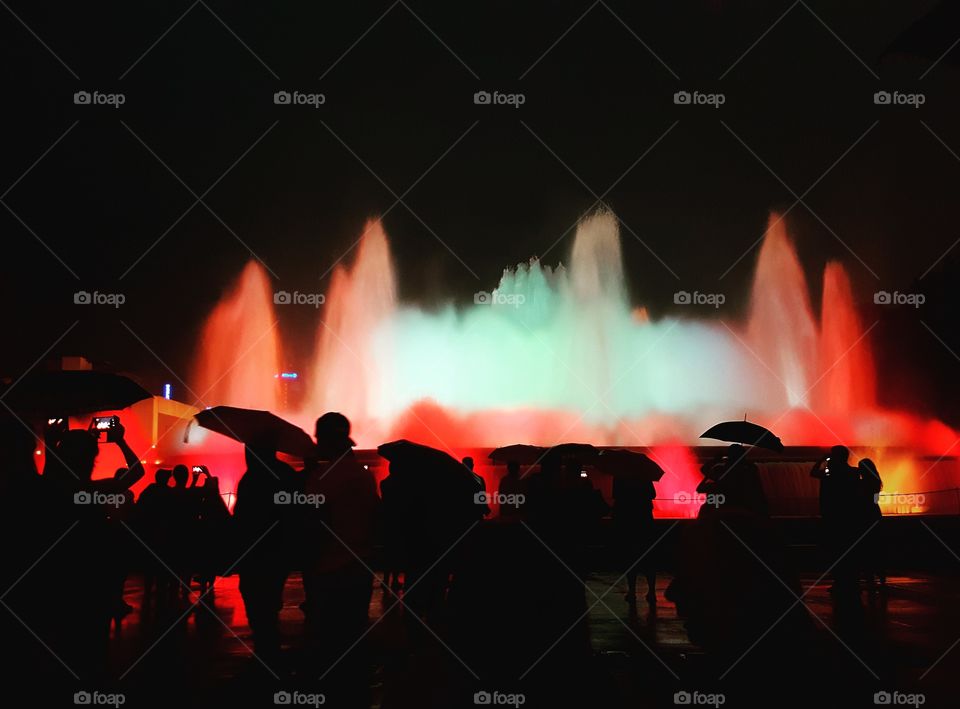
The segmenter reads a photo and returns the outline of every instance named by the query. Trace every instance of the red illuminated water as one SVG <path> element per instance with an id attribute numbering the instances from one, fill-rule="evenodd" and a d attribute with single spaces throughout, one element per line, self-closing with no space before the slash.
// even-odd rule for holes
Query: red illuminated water
<path id="1" fill-rule="evenodd" d="M 788 446 L 827 446 L 842 442 L 864 451 L 899 448 L 913 452 L 890 463 L 900 487 L 920 484 L 921 472 L 910 456 L 948 453 L 958 438 L 949 426 L 878 404 L 871 333 L 844 265 L 828 262 L 823 273 L 819 316 L 813 311 L 810 288 L 784 220 L 772 214 L 756 263 L 746 320 L 738 322 L 721 309 L 691 307 L 668 317 L 651 319 L 643 305 L 629 302 L 616 218 L 601 212 L 580 224 L 567 265 L 552 268 L 534 260 L 507 270 L 486 301 L 465 304 L 439 303 L 429 310 L 399 303 L 388 238 L 379 222 L 369 221 L 350 264 L 336 267 L 318 317 L 313 357 L 299 367 L 306 394 L 303 408 L 279 412 L 308 429 L 322 411 L 339 410 L 351 418 L 359 445 L 370 449 L 385 440 L 405 436 L 449 451 L 522 442 L 548 445 L 573 439 L 603 445 L 653 446 L 681 473 L 659 486 L 688 490 L 699 478 L 689 446 L 698 444 L 698 434 L 719 420 L 747 417 L 773 429 Z M 276 380 L 282 348 L 270 281 L 260 265 L 252 261 L 209 317 L 203 331 L 193 385 L 206 405 L 225 404 L 278 410 Z"/>

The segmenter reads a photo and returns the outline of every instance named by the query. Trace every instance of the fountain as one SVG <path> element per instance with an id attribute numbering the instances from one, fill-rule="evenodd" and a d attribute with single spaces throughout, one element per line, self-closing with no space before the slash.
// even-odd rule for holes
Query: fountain
<path id="1" fill-rule="evenodd" d="M 279 412 L 309 429 L 314 418 L 324 410 L 339 410 L 353 420 L 359 446 L 368 449 L 389 438 L 408 437 L 448 450 L 523 442 L 547 445 L 566 440 L 588 440 L 600 445 L 655 446 L 683 472 L 683 486 L 696 481 L 691 456 L 676 450 L 698 443 L 697 436 L 715 421 L 744 415 L 775 430 L 789 446 L 825 446 L 840 442 L 871 449 L 905 447 L 919 454 L 943 455 L 957 438 L 946 425 L 878 406 L 869 331 L 857 311 L 850 280 L 842 264 L 830 261 L 824 269 L 820 315 L 814 315 L 808 283 L 782 217 L 772 213 L 757 260 L 746 321 L 672 315 L 655 320 L 629 302 L 616 216 L 606 211 L 586 217 L 578 226 L 567 267 L 551 267 L 535 259 L 505 270 L 496 288 L 467 304 L 442 303 L 429 310 L 399 303 L 388 239 L 379 220 L 368 221 L 351 265 L 336 268 L 319 315 L 314 357 L 305 367 L 306 402 L 297 410 Z M 269 280 L 260 265 L 251 261 L 204 326 L 194 383 L 205 402 L 278 410 L 274 375 L 279 369 L 281 350 Z"/>

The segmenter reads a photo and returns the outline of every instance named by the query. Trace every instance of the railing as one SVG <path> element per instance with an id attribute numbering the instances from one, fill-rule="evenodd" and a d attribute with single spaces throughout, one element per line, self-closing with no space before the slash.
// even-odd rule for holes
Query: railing
<path id="1" fill-rule="evenodd" d="M 921 515 L 960 515 L 960 487 L 920 492 L 885 491 L 878 494 L 878 502 L 884 516 Z M 771 515 L 793 517 L 816 517 L 820 515 L 818 497 L 767 497 Z M 695 517 L 702 499 L 693 503 L 685 497 L 679 498 L 658 498 L 654 502 L 654 508 L 658 516 L 681 517 Z"/>

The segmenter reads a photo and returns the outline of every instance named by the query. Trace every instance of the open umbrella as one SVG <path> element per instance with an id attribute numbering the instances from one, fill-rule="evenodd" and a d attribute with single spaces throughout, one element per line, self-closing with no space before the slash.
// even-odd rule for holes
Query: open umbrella
<path id="1" fill-rule="evenodd" d="M 67 371 L 43 371 L 31 373 L 9 386 L 0 396 L 5 404 L 15 411 L 27 415 L 54 416 L 66 416 L 123 409 L 137 402 L 151 397 L 150 392 L 128 377 L 110 372 L 65 370 Z"/>
<path id="2" fill-rule="evenodd" d="M 535 463 L 541 459 L 546 449 L 544 447 L 524 444 L 514 444 L 497 448 L 490 453 L 488 458 L 496 462 L 505 463 L 513 461 L 525 465 L 530 465 Z"/>
<path id="3" fill-rule="evenodd" d="M 782 453 L 784 447 L 780 439 L 769 430 L 755 423 L 744 420 L 742 421 L 729 421 L 716 424 L 703 433 L 699 438 L 709 438 L 728 442 L 732 442 L 755 446 Z"/>
<path id="4" fill-rule="evenodd" d="M 379 455 L 392 463 L 400 464 L 401 469 L 415 474 L 422 478 L 448 479 L 447 481 L 462 482 L 469 486 L 474 485 L 476 478 L 460 461 L 444 451 L 403 439 L 380 445 L 377 449 Z"/>
<path id="5" fill-rule="evenodd" d="M 617 477 L 630 478 L 654 482 L 659 481 L 665 472 L 660 466 L 645 454 L 624 449 L 605 449 L 600 452 L 594 463 L 600 471 Z"/>
<path id="6" fill-rule="evenodd" d="M 498 448 L 492 451 L 488 457 L 497 462 L 507 462 L 514 461 L 523 465 L 533 465 L 549 457 L 555 456 L 576 458 L 582 462 L 589 462 L 596 458 L 598 451 L 595 447 L 589 444 L 577 443 L 562 443 L 551 447 L 547 447 L 522 444 L 515 444 Z"/>
<path id="7" fill-rule="evenodd" d="M 198 412 L 194 418 L 200 426 L 247 444 L 272 446 L 278 451 L 301 457 L 308 457 L 314 452 L 314 444 L 309 435 L 300 428 L 268 411 L 248 409 L 228 406 L 218 406 Z"/>
<path id="8" fill-rule="evenodd" d="M 412 496 L 422 504 L 426 501 L 435 514 L 458 516 L 464 513 L 475 514 L 477 510 L 475 494 L 482 491 L 482 482 L 460 462 L 446 452 L 402 439 L 379 445 L 377 453 L 391 463 L 390 476 L 395 477 L 407 496 Z"/>

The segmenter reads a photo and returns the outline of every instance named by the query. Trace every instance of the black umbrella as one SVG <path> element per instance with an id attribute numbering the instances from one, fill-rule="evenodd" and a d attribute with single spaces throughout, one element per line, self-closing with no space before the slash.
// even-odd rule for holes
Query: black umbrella
<path id="1" fill-rule="evenodd" d="M 475 476 L 461 462 L 446 452 L 425 445 L 412 442 L 405 439 L 401 439 L 380 445 L 377 449 L 379 455 L 392 463 L 396 463 L 400 469 L 411 472 L 416 471 L 418 475 L 427 477 L 434 476 L 448 477 L 471 484 L 475 483 Z"/>
<path id="2" fill-rule="evenodd" d="M 411 496 L 421 504 L 431 509 L 433 514 L 451 518 L 475 515 L 478 509 L 475 495 L 483 490 L 482 480 L 452 456 L 443 451 L 402 439 L 380 445 L 377 449 L 378 454 L 390 462 L 390 477 L 396 479 L 407 496 Z M 485 507 L 485 501 L 481 500 L 481 504 Z"/>
<path id="3" fill-rule="evenodd" d="M 309 435 L 300 428 L 268 411 L 225 406 L 218 406 L 198 412 L 194 418 L 201 427 L 221 434 L 248 445 L 264 445 L 298 457 L 308 457 L 313 454 L 315 446 Z"/>
<path id="4" fill-rule="evenodd" d="M 659 481 L 665 472 L 660 466 L 645 454 L 623 449 L 605 449 L 600 452 L 593 464 L 601 471 L 616 477 L 629 478 L 654 482 Z"/>
<path id="5" fill-rule="evenodd" d="M 525 465 L 530 465 L 535 463 L 542 458 L 546 449 L 544 447 L 525 444 L 514 444 L 494 449 L 488 456 L 492 461 L 505 463 L 513 461 Z"/>
<path id="6" fill-rule="evenodd" d="M 549 447 L 537 446 L 525 444 L 514 444 L 498 448 L 492 451 L 488 457 L 497 462 L 507 462 L 514 461 L 523 465 L 532 465 L 542 461 L 546 458 L 555 456 L 576 458 L 582 462 L 589 462 L 596 458 L 598 451 L 595 447 L 589 444 L 577 443 L 564 443 Z"/>
<path id="7" fill-rule="evenodd" d="M 128 377 L 114 373 L 95 371 L 68 371 L 42 371 L 29 374 L 21 380 L 10 385 L 1 396 L 3 402 L 16 412 L 28 415 L 53 416 L 67 416 L 123 409 L 137 402 L 151 397 L 150 392 Z"/>
<path id="8" fill-rule="evenodd" d="M 769 430 L 757 424 L 744 420 L 742 421 L 729 421 L 716 424 L 703 433 L 699 438 L 710 438 L 722 441 L 740 443 L 759 447 L 779 452 L 783 451 L 784 447 L 780 439 Z"/>

